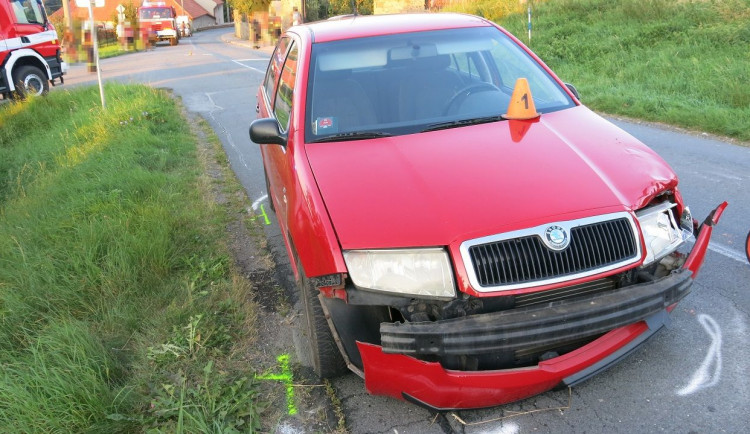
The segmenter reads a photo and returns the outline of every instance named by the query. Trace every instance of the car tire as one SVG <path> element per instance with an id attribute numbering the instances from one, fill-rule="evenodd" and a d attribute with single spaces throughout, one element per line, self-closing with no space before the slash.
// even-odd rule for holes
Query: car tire
<path id="1" fill-rule="evenodd" d="M 331 378 L 339 376 L 347 371 L 347 366 L 340 352 L 324 314 L 318 295 L 319 291 L 314 287 L 306 276 L 299 262 L 297 262 L 300 277 L 297 282 L 303 307 L 301 320 L 304 346 L 315 373 L 321 378 Z"/>
<path id="2" fill-rule="evenodd" d="M 45 73 L 38 67 L 31 65 L 26 65 L 18 68 L 13 75 L 13 79 L 16 89 L 12 95 L 14 99 L 20 100 L 24 100 L 30 95 L 41 96 L 46 95 L 49 91 L 49 82 Z"/>
<path id="3" fill-rule="evenodd" d="M 172 46 L 176 46 L 178 44 L 178 40 L 175 36 L 175 38 L 171 38 L 170 41 L 170 45 Z"/>
<path id="4" fill-rule="evenodd" d="M 745 249 L 748 262 L 750 262 L 750 232 L 748 232 Z"/>

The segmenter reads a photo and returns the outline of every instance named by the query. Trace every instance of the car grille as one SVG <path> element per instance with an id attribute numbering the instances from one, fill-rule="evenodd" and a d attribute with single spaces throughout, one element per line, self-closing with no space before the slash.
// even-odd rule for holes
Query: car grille
<path id="1" fill-rule="evenodd" d="M 556 278 L 581 274 L 607 267 L 634 258 L 638 252 L 635 236 L 627 217 L 573 227 L 570 232 L 571 241 L 568 247 L 561 251 L 554 251 L 547 248 L 537 234 L 475 245 L 469 248 L 469 257 L 479 285 L 483 287 L 488 287 L 539 282 Z"/>

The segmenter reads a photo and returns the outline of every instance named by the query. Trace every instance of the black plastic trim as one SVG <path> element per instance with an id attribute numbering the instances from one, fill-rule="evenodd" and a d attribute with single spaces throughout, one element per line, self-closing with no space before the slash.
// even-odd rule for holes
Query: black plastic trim
<path id="1" fill-rule="evenodd" d="M 692 282 L 692 271 L 681 269 L 658 281 L 628 286 L 616 290 L 585 297 L 529 307 L 431 322 L 405 323 L 381 323 L 380 328 L 383 352 L 420 356 L 467 356 L 511 352 L 538 347 L 552 347 L 576 340 L 593 336 L 646 319 L 684 298 L 689 293 Z"/>

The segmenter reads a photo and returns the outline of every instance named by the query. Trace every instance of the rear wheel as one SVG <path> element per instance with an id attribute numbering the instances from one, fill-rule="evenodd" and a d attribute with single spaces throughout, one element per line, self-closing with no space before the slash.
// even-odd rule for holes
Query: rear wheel
<path id="1" fill-rule="evenodd" d="M 16 99 L 24 99 L 30 95 L 39 96 L 46 95 L 49 91 L 49 83 L 45 73 L 38 67 L 31 65 L 26 65 L 18 68 L 13 75 L 13 79 L 16 89 L 12 96 Z"/>
<path id="2" fill-rule="evenodd" d="M 335 341 L 324 314 L 318 295 L 319 291 L 311 284 L 298 261 L 298 267 L 300 278 L 297 282 L 303 304 L 302 321 L 302 331 L 306 338 L 304 343 L 314 371 L 321 378 L 330 378 L 338 376 L 346 372 L 347 368 L 343 358 Z"/>

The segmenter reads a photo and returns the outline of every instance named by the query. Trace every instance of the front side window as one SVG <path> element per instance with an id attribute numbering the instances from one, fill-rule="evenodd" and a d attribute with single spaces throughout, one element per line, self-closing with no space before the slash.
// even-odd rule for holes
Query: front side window
<path id="1" fill-rule="evenodd" d="M 16 17 L 16 22 L 20 24 L 44 24 L 46 20 L 41 3 L 37 0 L 12 0 L 11 5 Z"/>
<path id="2" fill-rule="evenodd" d="M 298 54 L 297 46 L 293 44 L 291 48 L 281 71 L 281 75 L 274 103 L 274 114 L 282 131 L 288 130 L 292 107 L 293 97 L 293 93 L 297 68 Z"/>
<path id="3" fill-rule="evenodd" d="M 576 104 L 546 70 L 510 38 L 493 26 L 408 33 L 337 41 L 314 44 L 312 48 L 306 110 L 306 142 L 312 142 L 351 137 L 410 134 L 428 130 L 434 126 L 502 115 L 506 113 L 517 77 L 528 79 L 537 112 L 546 113 L 571 107 Z"/>
<path id="4" fill-rule="evenodd" d="M 270 61 L 263 84 L 264 92 L 268 99 L 270 104 L 272 104 L 275 87 L 281 68 L 287 53 L 287 49 L 291 41 L 288 37 L 282 37 L 276 47 Z"/>

